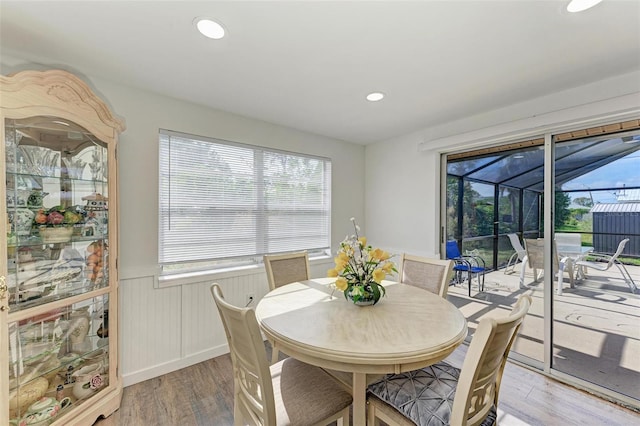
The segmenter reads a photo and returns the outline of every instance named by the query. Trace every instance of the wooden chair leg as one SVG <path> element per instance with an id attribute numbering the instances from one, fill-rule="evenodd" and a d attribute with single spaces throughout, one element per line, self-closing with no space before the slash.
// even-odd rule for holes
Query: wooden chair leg
<path id="1" fill-rule="evenodd" d="M 271 342 L 272 349 L 271 358 L 271 363 L 272 365 L 278 362 L 279 356 L 279 351 L 276 346 L 275 342 Z"/>
<path id="2" fill-rule="evenodd" d="M 367 426 L 379 426 L 380 423 L 375 414 L 375 407 L 372 405 L 367 403 Z"/>

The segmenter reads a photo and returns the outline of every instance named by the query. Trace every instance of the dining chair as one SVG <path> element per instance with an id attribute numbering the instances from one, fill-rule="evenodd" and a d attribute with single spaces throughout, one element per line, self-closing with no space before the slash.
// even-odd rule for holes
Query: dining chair
<path id="1" fill-rule="evenodd" d="M 298 281 L 302 281 L 310 279 L 308 254 L 305 250 L 301 252 L 269 255 L 264 255 L 263 258 L 270 290 L 273 290 L 278 287 Z"/>
<path id="2" fill-rule="evenodd" d="M 404 253 L 401 258 L 400 262 L 399 277 L 399 282 L 422 288 L 440 296 L 446 298 L 449 282 L 453 273 L 453 261 L 421 257 Z"/>
<path id="3" fill-rule="evenodd" d="M 294 358 L 288 358 L 273 365 L 269 366 L 259 326 L 253 308 L 238 308 L 225 301 L 221 288 L 218 284 L 212 284 L 210 289 L 221 318 L 229 346 L 232 363 L 234 382 L 234 425 L 262 425 L 269 426 L 292 425 L 326 425 L 337 421 L 338 425 L 349 425 L 349 408 L 352 403 L 352 398 L 342 385 L 320 368 L 306 364 Z"/>
<path id="4" fill-rule="evenodd" d="M 525 267 L 525 263 L 523 261 L 526 255 L 526 252 L 517 234 L 515 233 L 506 234 L 509 239 L 512 246 L 515 251 L 510 257 L 504 270 L 504 274 L 511 273 L 515 271 L 515 266 L 518 261 L 523 262 L 522 267 Z"/>
<path id="5" fill-rule="evenodd" d="M 580 260 L 575 263 L 577 267 L 592 268 L 601 271 L 606 271 L 614 265 L 618 268 L 626 284 L 629 286 L 632 293 L 636 293 L 637 287 L 633 279 L 626 268 L 624 264 L 619 261 L 618 258 L 623 251 L 626 245 L 629 241 L 629 237 L 620 241 L 616 251 L 612 256 L 604 253 L 588 253 L 588 255 L 591 260 Z"/>
<path id="6" fill-rule="evenodd" d="M 440 362 L 428 367 L 404 373 L 389 375 L 368 387 L 368 425 L 378 425 L 380 420 L 392 426 L 409 425 L 428 426 L 437 425 L 492 425 L 496 423 L 498 399 L 502 376 L 509 352 L 525 316 L 531 304 L 531 296 L 521 295 L 509 315 L 502 318 L 488 317 L 481 319 L 470 344 L 461 370 L 445 362 Z"/>
<path id="7" fill-rule="evenodd" d="M 544 238 L 536 239 L 525 239 L 526 260 L 522 262 L 529 265 L 534 271 L 534 281 L 538 282 L 544 270 L 544 259 L 545 255 L 544 248 Z M 570 287 L 574 289 L 574 273 L 573 262 L 571 258 L 567 256 L 559 258 L 554 239 L 554 245 L 553 268 L 554 274 L 557 274 L 557 288 L 556 293 L 561 296 L 563 291 L 564 272 L 566 271 L 569 275 Z M 520 274 L 520 288 L 524 289 L 528 288 L 524 283 L 524 266 Z"/>
<path id="8" fill-rule="evenodd" d="M 456 278 L 456 282 L 461 283 L 465 281 L 462 277 L 466 272 L 468 283 L 469 298 L 471 296 L 471 284 L 474 273 L 478 281 L 479 291 L 484 291 L 484 281 L 486 269 L 485 261 L 480 256 L 468 255 L 462 255 L 460 252 L 456 241 L 446 241 L 446 257 L 454 262 L 453 270 Z"/>
<path id="9" fill-rule="evenodd" d="M 273 290 L 284 285 L 296 282 L 310 279 L 310 271 L 307 251 L 293 253 L 264 255 L 263 259 L 266 271 L 269 288 Z M 271 364 L 278 362 L 280 352 L 275 343 L 271 341 Z"/>

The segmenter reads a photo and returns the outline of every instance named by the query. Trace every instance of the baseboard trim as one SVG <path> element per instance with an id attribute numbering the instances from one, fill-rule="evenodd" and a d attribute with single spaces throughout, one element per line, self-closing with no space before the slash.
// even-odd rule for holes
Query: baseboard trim
<path id="1" fill-rule="evenodd" d="M 145 369 L 123 375 L 122 380 L 124 388 L 125 387 L 173 372 L 210 359 L 229 353 L 228 345 L 224 344 L 217 347 L 193 354 L 185 358 L 177 359 Z"/>

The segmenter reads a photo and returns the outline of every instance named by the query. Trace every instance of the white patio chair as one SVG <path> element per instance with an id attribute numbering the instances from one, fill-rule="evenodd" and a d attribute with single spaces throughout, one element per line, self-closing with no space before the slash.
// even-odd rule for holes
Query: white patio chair
<path id="1" fill-rule="evenodd" d="M 623 263 L 621 263 L 618 259 L 629 239 L 629 238 L 621 240 L 616 251 L 613 255 L 610 255 L 602 253 L 589 253 L 588 256 L 592 259 L 591 261 L 581 260 L 578 261 L 574 264 L 578 267 L 592 268 L 601 271 L 606 271 L 614 265 L 618 268 L 625 282 L 630 288 L 631 292 L 635 294 L 637 290 L 637 286 Z"/>
<path id="2" fill-rule="evenodd" d="M 508 261 L 507 265 L 504 270 L 504 274 L 512 273 L 515 272 L 515 266 L 518 261 L 523 262 L 526 254 L 525 248 L 523 247 L 517 234 L 511 233 L 507 235 L 515 252 L 511 256 Z M 525 267 L 524 262 L 522 267 Z"/>
<path id="3" fill-rule="evenodd" d="M 527 253 L 520 274 L 520 288 L 528 288 L 524 283 L 524 264 L 528 264 L 534 271 L 534 279 L 536 283 L 539 279 L 538 270 L 544 271 L 544 239 L 539 238 L 537 239 L 525 239 L 525 249 Z M 554 246 L 556 254 L 553 259 L 553 270 L 555 275 L 557 272 L 557 294 L 562 295 L 564 274 L 565 270 L 568 274 L 571 288 L 574 288 L 574 283 L 573 262 L 571 258 L 567 257 L 563 257 L 560 259 Z"/>

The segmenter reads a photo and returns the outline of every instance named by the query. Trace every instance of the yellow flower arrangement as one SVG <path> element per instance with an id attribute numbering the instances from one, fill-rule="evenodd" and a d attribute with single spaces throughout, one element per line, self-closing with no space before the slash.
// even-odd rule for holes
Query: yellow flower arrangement
<path id="1" fill-rule="evenodd" d="M 357 304 L 371 303 L 375 304 L 386 291 L 381 282 L 390 274 L 397 271 L 394 263 L 390 261 L 391 255 L 384 250 L 367 245 L 367 238 L 358 236 L 359 228 L 354 218 L 351 218 L 355 231 L 355 235 L 348 236 L 340 243 L 340 247 L 334 260 L 336 266 L 327 272 L 328 277 L 336 277 L 335 287 L 344 293 L 346 299 L 350 299 Z"/>

